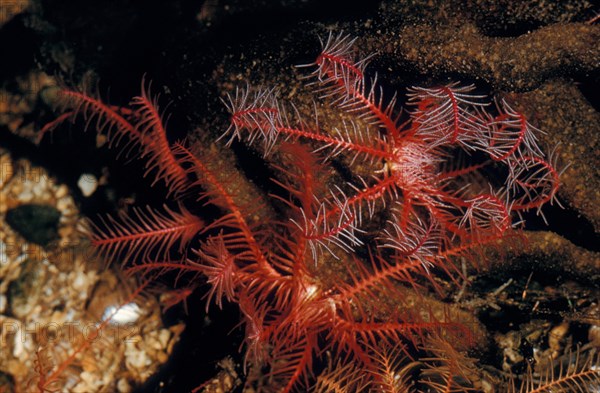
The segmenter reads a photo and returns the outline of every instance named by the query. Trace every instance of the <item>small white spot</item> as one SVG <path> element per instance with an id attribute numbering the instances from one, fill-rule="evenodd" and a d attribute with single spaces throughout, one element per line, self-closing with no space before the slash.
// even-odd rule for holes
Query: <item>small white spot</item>
<path id="1" fill-rule="evenodd" d="M 128 303 L 119 308 L 115 306 L 110 306 L 106 308 L 102 317 L 102 322 L 110 318 L 110 324 L 116 325 L 121 324 L 133 323 L 137 321 L 141 315 L 142 311 L 136 303 Z"/>
<path id="2" fill-rule="evenodd" d="M 15 334 L 14 337 L 13 353 L 13 357 L 18 359 L 24 352 L 24 346 L 25 340 L 22 339 L 22 335 L 18 334 Z M 22 328 L 21 326 L 18 327 Z"/>
<path id="3" fill-rule="evenodd" d="M 98 183 L 96 178 L 93 174 L 83 173 L 79 178 L 77 184 L 81 191 L 84 196 L 87 197 L 91 196 L 95 191 L 97 187 Z"/>
<path id="4" fill-rule="evenodd" d="M 307 296 L 305 297 L 310 298 L 311 298 L 317 293 L 318 287 L 315 285 L 311 285 L 306 288 Z"/>
<path id="5" fill-rule="evenodd" d="M 8 264 L 9 261 L 8 256 L 6 252 L 7 248 L 6 244 L 4 242 L 0 241 L 0 266 L 2 266 Z"/>

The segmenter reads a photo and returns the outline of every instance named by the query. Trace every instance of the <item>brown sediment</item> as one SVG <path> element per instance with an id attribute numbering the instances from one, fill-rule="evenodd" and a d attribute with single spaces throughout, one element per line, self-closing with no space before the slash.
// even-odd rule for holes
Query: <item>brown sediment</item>
<path id="1" fill-rule="evenodd" d="M 573 277 L 582 278 L 590 282 L 597 282 L 600 278 L 600 254 L 577 246 L 566 239 L 552 232 L 544 231 L 526 231 L 524 242 L 511 242 L 499 255 L 493 251 L 489 259 L 491 263 L 489 268 L 494 270 L 514 267 L 514 264 L 523 264 L 523 257 L 527 257 L 527 263 L 531 268 L 544 269 L 565 273 Z"/>
<path id="2" fill-rule="evenodd" d="M 30 391 L 42 377 L 47 377 L 64 364 L 68 367 L 56 377 L 51 387 L 65 386 L 59 391 L 124 391 L 142 383 L 166 361 L 183 328 L 181 324 L 165 327 L 160 318 L 160 307 L 156 300 L 140 301 L 140 316 L 136 322 L 118 327 L 108 326 L 98 337 L 92 337 L 107 308 L 118 306 L 128 291 L 115 269 L 104 269 L 104 263 L 97 257 L 78 227 L 85 225 L 67 186 L 59 183 L 43 168 L 35 166 L 25 159 L 13 160 L 10 154 L 0 148 L 0 325 L 0 371 L 10 376 L 14 392 Z M 27 235 L 19 233 L 6 222 L 6 215 L 13 209 L 32 203 L 54 209 L 60 214 L 56 235 L 51 244 L 41 246 L 26 240 Z M 69 359 L 70 355 L 79 350 L 76 359 Z M 38 230 L 36 223 L 31 223 L 30 230 Z M 43 369 L 38 369 L 39 361 L 43 361 Z"/>
<path id="3" fill-rule="evenodd" d="M 597 69 L 600 56 L 600 49 L 597 44 L 600 40 L 600 27 L 582 23 L 558 24 L 544 27 L 527 34 L 513 38 L 484 36 L 475 25 L 463 20 L 454 20 L 447 24 L 435 25 L 426 23 L 399 27 L 387 33 L 387 38 L 376 37 L 389 43 L 382 48 L 384 54 L 392 57 L 403 63 L 408 62 L 420 72 L 434 76 L 453 72 L 463 74 L 471 79 L 480 79 L 500 89 L 513 91 L 535 88 L 550 77 L 583 74 Z"/>

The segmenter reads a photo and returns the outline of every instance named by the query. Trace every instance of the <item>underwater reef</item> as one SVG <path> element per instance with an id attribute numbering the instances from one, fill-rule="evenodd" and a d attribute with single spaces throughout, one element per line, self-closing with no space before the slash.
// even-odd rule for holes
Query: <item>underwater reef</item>
<path id="1" fill-rule="evenodd" d="M 0 307 L 3 326 L 0 366 L 1 391 L 43 391 L 352 392 L 587 392 L 599 388 L 600 180 L 599 149 L 600 10 L 585 1 L 546 2 L 476 1 L 345 2 L 339 1 L 263 1 L 127 2 L 30 1 L 2 4 L 0 44 L 9 55 L 1 67 L 0 121 L 2 245 Z M 140 340 L 106 344 L 95 337 L 65 343 L 31 332 L 24 348 L 14 342 L 14 323 L 63 323 L 96 320 L 97 331 L 107 334 L 141 315 Z M 31 184 L 31 167 L 42 167 L 49 187 Z M 94 362 L 110 368 L 113 378 L 93 379 Z M 68 300 L 44 300 L 39 291 L 67 293 Z M 111 308 L 97 301 L 122 288 Z M 74 258 L 60 260 L 47 255 L 62 255 L 76 243 Z M 36 250 L 36 257 L 20 257 L 29 249 Z"/>

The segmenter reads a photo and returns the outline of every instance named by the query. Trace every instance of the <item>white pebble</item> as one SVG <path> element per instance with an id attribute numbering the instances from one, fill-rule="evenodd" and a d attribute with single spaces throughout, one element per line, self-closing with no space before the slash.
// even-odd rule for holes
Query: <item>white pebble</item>
<path id="1" fill-rule="evenodd" d="M 24 341 L 22 338 L 22 334 L 15 334 L 14 337 L 13 353 L 13 357 L 18 358 L 19 358 L 24 351 Z M 20 326 L 19 332 L 22 331 L 22 326 Z"/>
<path id="2" fill-rule="evenodd" d="M 98 182 L 96 178 L 93 174 L 84 173 L 79 177 L 77 184 L 81 191 L 84 196 L 87 197 L 91 196 L 97 188 Z"/>
<path id="3" fill-rule="evenodd" d="M 9 260 L 8 261 L 8 256 L 6 252 L 7 248 L 7 246 L 4 242 L 0 241 L 0 267 L 6 264 L 8 264 Z"/>
<path id="4" fill-rule="evenodd" d="M 33 198 L 33 193 L 29 190 L 25 190 L 19 195 L 19 199 L 20 201 L 25 203 L 30 202 Z"/>
<path id="5" fill-rule="evenodd" d="M 56 191 L 55 196 L 57 199 L 66 196 L 68 193 L 68 187 L 65 185 L 63 184 L 59 186 Z"/>
<path id="6" fill-rule="evenodd" d="M 110 306 L 106 308 L 103 314 L 102 320 L 110 319 L 110 323 L 113 325 L 134 323 L 141 316 L 142 312 L 138 305 L 132 302 L 124 305 L 119 308 L 115 306 Z"/>
<path id="7" fill-rule="evenodd" d="M 71 204 L 71 200 L 69 196 L 65 196 L 67 197 L 63 197 L 57 200 L 56 207 L 62 214 L 68 209 Z"/>

